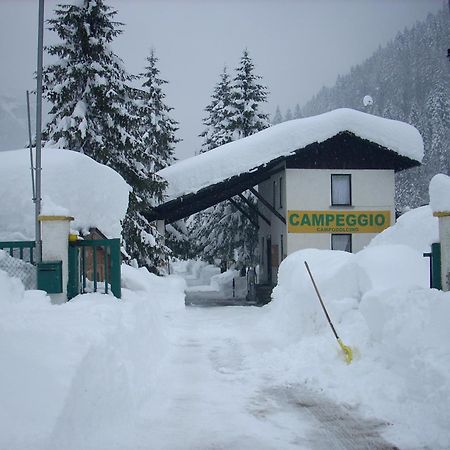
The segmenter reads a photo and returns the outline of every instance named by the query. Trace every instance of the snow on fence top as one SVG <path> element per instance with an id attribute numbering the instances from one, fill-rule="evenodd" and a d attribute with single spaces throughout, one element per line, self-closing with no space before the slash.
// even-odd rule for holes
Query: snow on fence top
<path id="1" fill-rule="evenodd" d="M 252 170 L 282 156 L 287 156 L 315 142 L 322 142 L 344 131 L 348 131 L 362 138 L 380 145 L 401 155 L 420 162 L 423 157 L 423 142 L 420 133 L 412 126 L 402 122 L 386 119 L 350 109 L 339 109 L 316 116 L 289 121 L 273 126 L 251 136 L 238 140 L 201 154 L 178 162 L 157 173 L 168 181 L 165 202 L 189 193 L 194 193 L 205 187 L 218 183 L 232 177 Z"/>
<path id="2" fill-rule="evenodd" d="M 121 223 L 126 213 L 130 188 L 118 173 L 83 154 L 68 150 L 45 148 L 42 152 L 42 213 L 48 215 L 68 215 L 76 218 L 71 224 L 71 229 L 87 231 L 91 227 L 98 227 L 107 237 L 119 237 L 121 233 Z M 29 149 L 0 152 L 0 240 L 34 240 L 34 206 L 32 198 Z"/>
<path id="3" fill-rule="evenodd" d="M 429 186 L 430 202 L 433 212 L 450 212 L 450 177 L 444 174 L 437 174 L 432 178 Z"/>

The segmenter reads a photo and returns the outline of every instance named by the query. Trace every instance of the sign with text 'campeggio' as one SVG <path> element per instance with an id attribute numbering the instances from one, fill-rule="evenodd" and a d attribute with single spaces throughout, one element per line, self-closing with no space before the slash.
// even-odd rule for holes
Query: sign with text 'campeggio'
<path id="1" fill-rule="evenodd" d="M 390 226 L 390 211 L 310 211 L 288 210 L 288 233 L 378 233 Z"/>

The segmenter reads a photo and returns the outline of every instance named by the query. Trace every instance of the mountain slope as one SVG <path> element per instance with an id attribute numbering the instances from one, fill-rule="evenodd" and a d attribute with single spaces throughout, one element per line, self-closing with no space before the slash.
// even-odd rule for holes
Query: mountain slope
<path id="1" fill-rule="evenodd" d="M 397 204 L 399 208 L 418 206 L 428 202 L 428 182 L 435 173 L 450 173 L 449 151 L 450 147 L 450 63 L 446 57 L 447 49 L 450 45 L 450 18 L 446 7 L 435 15 L 430 14 L 425 21 L 418 23 L 412 28 L 401 33 L 385 47 L 379 49 L 363 63 L 351 69 L 350 73 L 344 76 L 339 76 L 334 87 L 324 88 L 303 107 L 304 115 L 313 115 L 341 107 L 349 107 L 384 117 L 404 121 L 413 125 L 421 132 L 425 146 L 425 158 L 422 166 L 397 175 Z M 373 98 L 373 104 L 363 105 L 363 99 L 367 94 Z"/>

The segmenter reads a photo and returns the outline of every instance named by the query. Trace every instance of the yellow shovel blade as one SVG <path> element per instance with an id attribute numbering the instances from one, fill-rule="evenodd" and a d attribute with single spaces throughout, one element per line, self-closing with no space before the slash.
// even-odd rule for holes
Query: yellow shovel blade
<path id="1" fill-rule="evenodd" d="M 348 364 L 350 364 L 352 362 L 353 356 L 353 352 L 351 348 L 352 347 L 347 346 L 339 339 L 338 338 L 338 342 L 341 348 L 344 353 L 345 359 L 347 363 Z"/>

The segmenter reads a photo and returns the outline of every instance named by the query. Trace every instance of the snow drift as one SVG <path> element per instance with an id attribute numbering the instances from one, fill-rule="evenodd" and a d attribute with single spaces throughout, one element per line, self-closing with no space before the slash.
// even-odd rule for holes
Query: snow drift
<path id="1" fill-rule="evenodd" d="M 109 237 L 119 237 L 121 233 L 121 221 L 124 217 L 128 206 L 129 187 L 118 173 L 83 154 L 66 150 L 45 148 L 42 152 L 42 214 L 70 215 L 75 219 L 71 224 L 71 229 L 87 231 L 91 227 L 96 227 Z M 0 196 L 2 203 L 0 210 L 0 240 L 34 240 L 34 206 L 32 198 L 29 149 L 9 151 L 0 152 Z"/>
<path id="2" fill-rule="evenodd" d="M 273 301 L 265 308 L 262 328 L 271 332 L 279 350 L 266 353 L 259 364 L 277 372 L 281 383 L 303 383 L 342 403 L 347 403 L 369 417 L 382 417 L 394 424 L 390 428 L 387 437 L 402 448 L 419 448 L 448 449 L 450 445 L 448 397 L 450 399 L 450 332 L 446 318 L 450 317 L 450 293 L 429 289 L 429 262 L 421 253 L 427 250 L 437 231 L 437 223 L 428 206 L 405 214 L 394 226 L 380 234 L 367 248 L 357 254 L 320 250 L 302 250 L 287 257 L 280 266 L 278 284 L 273 293 Z M 341 339 L 356 350 L 353 364 L 347 366 L 324 315 L 303 262 L 308 262 L 326 306 Z"/>

